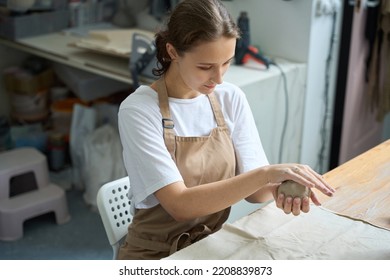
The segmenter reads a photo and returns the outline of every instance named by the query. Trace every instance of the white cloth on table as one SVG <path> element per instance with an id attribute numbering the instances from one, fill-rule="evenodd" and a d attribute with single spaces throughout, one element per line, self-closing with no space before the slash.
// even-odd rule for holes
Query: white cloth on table
<path id="1" fill-rule="evenodd" d="M 272 203 L 244 217 L 232 224 L 225 224 L 220 231 L 172 255 L 166 259 L 245 259 L 249 260 L 258 259 L 274 259 L 279 260 L 298 259 L 330 260 L 377 259 L 390 259 L 390 231 L 370 225 L 364 222 L 337 215 L 320 207 L 311 206 L 311 211 L 298 216 L 286 215 Z"/>

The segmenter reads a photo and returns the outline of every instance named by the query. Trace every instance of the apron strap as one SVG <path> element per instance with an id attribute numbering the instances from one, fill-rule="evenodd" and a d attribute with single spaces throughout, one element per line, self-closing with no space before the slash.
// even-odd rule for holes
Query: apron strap
<path id="1" fill-rule="evenodd" d="M 174 123 L 171 117 L 168 100 L 168 96 L 164 77 L 160 78 L 156 83 L 159 101 L 160 111 L 162 115 L 162 123 L 164 134 L 164 138 L 165 144 L 173 160 L 176 162 L 175 153 L 175 134 L 173 130 L 174 126 Z"/>
<path id="2" fill-rule="evenodd" d="M 214 93 L 214 92 L 211 93 L 206 96 L 209 98 L 209 99 L 218 127 L 226 127 L 226 125 L 224 117 L 221 110 L 219 102 L 218 102 Z"/>
<path id="3" fill-rule="evenodd" d="M 170 251 L 170 255 L 186 247 L 203 238 L 211 234 L 212 230 L 207 226 L 203 224 L 201 224 L 198 229 L 197 229 L 192 232 L 185 232 L 179 235 L 174 241 L 171 246 Z"/>
<path id="4" fill-rule="evenodd" d="M 162 124 L 164 132 L 164 140 L 167 148 L 171 155 L 172 159 L 176 162 L 175 153 L 176 148 L 175 143 L 175 134 L 173 130 L 174 126 L 174 123 L 171 117 L 169 108 L 168 95 L 167 91 L 164 76 L 156 82 L 156 85 L 160 107 L 160 111 L 162 115 Z M 220 105 L 216 98 L 214 92 L 207 95 L 209 99 L 214 115 L 218 127 L 227 127 L 225 121 Z"/>

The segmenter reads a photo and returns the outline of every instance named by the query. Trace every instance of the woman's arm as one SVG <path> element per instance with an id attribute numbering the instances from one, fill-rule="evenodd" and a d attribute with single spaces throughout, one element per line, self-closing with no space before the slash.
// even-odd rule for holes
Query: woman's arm
<path id="1" fill-rule="evenodd" d="M 293 164 L 281 164 L 261 167 L 239 175 L 232 178 L 188 188 L 185 186 L 184 182 L 176 182 L 166 186 L 154 193 L 161 204 L 170 215 L 175 219 L 179 221 L 183 221 L 192 219 L 214 213 L 224 209 L 245 198 L 249 197 L 258 191 L 263 189 L 265 192 L 274 193 L 279 184 L 286 180 L 291 180 L 310 188 L 314 187 L 330 197 L 336 191 L 324 181 L 322 177 L 305 165 Z M 292 212 L 297 215 L 298 206 L 302 211 L 306 210 L 299 199 L 299 205 L 295 202 L 281 204 L 277 205 L 287 213 Z M 313 202 L 319 204 L 318 200 L 314 197 Z"/>

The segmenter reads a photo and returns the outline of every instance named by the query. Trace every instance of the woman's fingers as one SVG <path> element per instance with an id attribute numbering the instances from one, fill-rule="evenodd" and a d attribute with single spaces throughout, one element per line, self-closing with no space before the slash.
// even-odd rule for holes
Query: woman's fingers
<path id="1" fill-rule="evenodd" d="M 321 203 L 314 192 L 312 191 L 310 195 L 310 197 L 313 203 L 317 206 L 321 206 Z"/>
<path id="2" fill-rule="evenodd" d="M 302 201 L 301 198 L 297 197 L 296 196 L 293 200 L 292 209 L 292 213 L 294 216 L 298 216 L 300 213 L 301 209 L 301 205 Z"/>
<path id="3" fill-rule="evenodd" d="M 291 213 L 296 216 L 300 215 L 301 211 L 307 214 L 310 210 L 310 201 L 309 197 L 305 197 L 303 198 L 297 197 L 293 198 L 289 196 L 285 197 L 282 193 L 277 198 L 276 202 L 276 206 L 284 211 L 285 214 L 289 214 Z M 311 196 L 313 201 L 316 205 L 320 205 L 317 198 L 316 198 L 315 194 L 311 194 L 313 195 Z"/>
<path id="4" fill-rule="evenodd" d="M 302 200 L 302 204 L 301 208 L 302 212 L 307 213 L 310 211 L 310 199 L 308 197 L 304 197 Z"/>
<path id="5" fill-rule="evenodd" d="M 322 192 L 330 196 L 332 196 L 335 192 L 336 190 L 327 183 L 322 176 L 307 166 L 308 172 L 310 172 L 314 177 L 317 180 L 318 184 L 315 184 L 315 187 Z"/>
<path id="6" fill-rule="evenodd" d="M 283 210 L 286 214 L 290 214 L 291 213 L 293 209 L 292 210 L 293 206 L 293 201 L 292 197 L 288 196 L 288 198 L 287 196 L 284 202 L 283 209 Z"/>
<path id="7" fill-rule="evenodd" d="M 281 194 L 277 196 L 276 202 L 276 206 L 281 209 L 283 209 L 284 205 L 284 194 L 281 193 Z"/>
<path id="8" fill-rule="evenodd" d="M 278 170 L 283 172 L 284 176 L 283 180 L 281 177 L 282 182 L 286 180 L 291 180 L 306 187 L 311 188 L 315 188 L 325 194 L 329 196 L 333 196 L 335 189 L 330 186 L 323 178 L 322 176 L 306 165 L 296 164 L 289 164 L 287 165 L 280 165 L 281 169 Z M 282 193 L 279 195 L 274 194 L 276 205 L 277 207 L 281 209 L 287 214 L 291 213 L 296 216 L 302 212 L 307 213 L 310 211 L 310 199 L 315 205 L 320 206 L 321 204 L 314 191 L 310 191 L 310 197 L 306 196 L 302 198 L 298 197 L 293 198 L 290 196 L 286 196 Z"/>
<path id="9" fill-rule="evenodd" d="M 295 166 L 291 168 L 290 175 L 291 173 L 291 179 L 307 187 L 312 188 L 314 187 L 325 194 L 329 196 L 333 195 L 335 191 L 335 189 L 330 186 L 322 177 L 322 176 L 317 173 L 308 166 L 306 165 L 295 165 Z"/>

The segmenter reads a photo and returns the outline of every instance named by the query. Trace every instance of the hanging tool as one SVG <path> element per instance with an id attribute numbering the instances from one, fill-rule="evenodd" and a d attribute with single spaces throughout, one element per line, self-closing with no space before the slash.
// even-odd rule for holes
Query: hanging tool
<path id="1" fill-rule="evenodd" d="M 237 40 L 236 44 L 235 55 L 235 64 L 240 65 L 245 64 L 248 60 L 253 59 L 259 63 L 263 64 L 268 70 L 270 63 L 271 65 L 271 60 L 261 55 L 258 51 L 258 49 L 250 44 L 250 39 L 249 20 L 247 12 L 241 12 L 238 21 L 238 26 L 241 31 L 241 38 Z"/>

